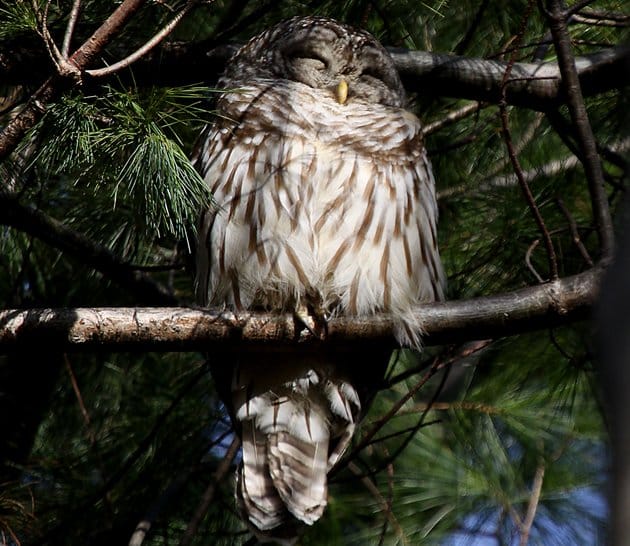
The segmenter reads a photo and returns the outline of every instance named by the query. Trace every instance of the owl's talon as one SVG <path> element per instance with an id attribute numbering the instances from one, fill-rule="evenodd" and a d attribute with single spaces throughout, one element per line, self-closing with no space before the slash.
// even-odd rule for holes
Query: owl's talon
<path id="1" fill-rule="evenodd" d="M 325 321 L 323 323 L 314 315 L 313 315 L 305 305 L 299 305 L 293 312 L 294 320 L 297 324 L 296 329 L 298 333 L 302 330 L 306 330 L 314 337 L 318 339 L 323 339 L 327 333 L 327 325 Z"/>

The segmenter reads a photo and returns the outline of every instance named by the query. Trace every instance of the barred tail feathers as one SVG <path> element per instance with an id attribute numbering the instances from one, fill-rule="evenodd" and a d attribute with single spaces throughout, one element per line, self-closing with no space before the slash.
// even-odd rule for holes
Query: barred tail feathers
<path id="1" fill-rule="evenodd" d="M 290 528 L 295 531 L 301 524 L 312 525 L 321 517 L 327 504 L 327 473 L 344 452 L 350 441 L 361 406 L 357 392 L 350 384 L 337 378 L 326 378 L 311 369 L 299 377 L 256 395 L 246 395 L 247 389 L 242 387 L 234 391 L 235 415 L 242 425 L 243 459 L 238 471 L 236 494 L 241 511 L 261 540 L 279 540 L 287 544 L 292 543 L 287 533 Z"/>

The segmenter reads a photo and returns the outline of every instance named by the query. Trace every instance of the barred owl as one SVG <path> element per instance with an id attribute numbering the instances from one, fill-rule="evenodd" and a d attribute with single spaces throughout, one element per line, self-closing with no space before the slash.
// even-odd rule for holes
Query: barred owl
<path id="1" fill-rule="evenodd" d="M 398 341 L 417 346 L 421 325 L 413 310 L 418 303 L 441 300 L 443 274 L 436 241 L 437 210 L 432 171 L 424 149 L 420 122 L 405 107 L 404 91 L 390 55 L 370 34 L 323 17 L 298 17 L 283 22 L 248 41 L 232 58 L 220 82 L 216 121 L 203 132 L 193 161 L 214 196 L 215 206 L 201 217 L 198 234 L 197 293 L 201 304 L 235 310 L 291 311 L 299 318 L 310 316 L 317 334 L 322 332 L 329 317 L 389 313 L 395 321 Z M 327 474 L 350 443 L 355 426 L 381 382 L 391 347 L 365 345 L 358 350 L 334 351 L 322 348 L 276 347 L 257 354 L 244 347 L 213 356 L 213 375 L 242 441 L 242 461 L 237 472 L 236 496 L 239 509 L 249 527 L 261 538 L 291 543 L 301 526 L 314 524 L 327 505 Z"/>

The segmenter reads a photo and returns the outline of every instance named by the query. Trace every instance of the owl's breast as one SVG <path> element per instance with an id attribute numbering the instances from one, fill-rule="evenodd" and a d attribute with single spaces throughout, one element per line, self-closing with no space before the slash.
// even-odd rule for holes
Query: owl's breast
<path id="1" fill-rule="evenodd" d="M 313 289 L 320 293 L 324 306 L 341 313 L 363 315 L 381 311 L 402 312 L 419 302 L 441 298 L 441 272 L 435 234 L 437 211 L 430 167 L 421 143 L 420 126 L 415 116 L 398 109 L 359 104 L 317 103 L 313 89 L 293 89 L 277 96 L 277 83 L 273 93 L 259 86 L 224 95 L 219 104 L 224 119 L 207 136 L 207 159 L 200 170 L 211 190 L 218 207 L 203 224 L 201 236 L 208 241 L 206 301 L 237 307 L 288 308 Z"/>

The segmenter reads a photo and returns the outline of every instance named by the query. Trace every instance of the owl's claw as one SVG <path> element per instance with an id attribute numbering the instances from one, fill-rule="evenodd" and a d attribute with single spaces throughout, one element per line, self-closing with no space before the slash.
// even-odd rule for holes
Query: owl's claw
<path id="1" fill-rule="evenodd" d="M 314 337 L 318 339 L 325 339 L 328 333 L 327 320 L 326 314 L 316 309 L 312 306 L 301 303 L 293 311 L 294 320 L 299 326 L 295 328 L 298 332 L 305 329 Z"/>

